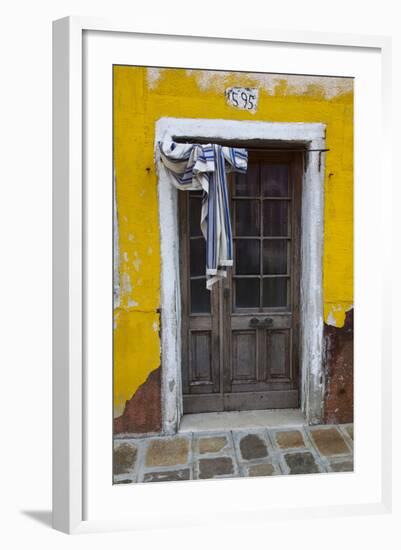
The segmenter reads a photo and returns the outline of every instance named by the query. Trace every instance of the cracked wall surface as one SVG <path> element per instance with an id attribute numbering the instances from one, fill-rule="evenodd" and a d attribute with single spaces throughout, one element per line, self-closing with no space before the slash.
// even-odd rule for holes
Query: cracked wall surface
<path id="1" fill-rule="evenodd" d="M 156 171 L 154 161 L 154 133 L 156 121 L 162 117 L 215 118 L 237 120 L 258 120 L 274 122 L 323 122 L 327 125 L 326 143 L 329 150 L 326 155 L 323 281 L 325 335 L 331 326 L 340 329 L 345 325 L 347 313 L 353 308 L 353 81 L 344 78 L 273 75 L 178 69 L 165 69 L 123 66 L 114 66 L 114 152 L 116 208 L 118 215 L 118 256 L 119 294 L 114 311 L 114 416 L 122 416 L 125 406 L 160 364 L 160 257 Z M 253 87 L 259 89 L 259 104 L 256 113 L 238 110 L 226 103 L 224 91 L 229 86 Z M 331 377 L 336 377 L 335 361 L 331 368 L 326 370 L 326 400 Z M 334 412 L 330 420 L 336 422 Z"/>

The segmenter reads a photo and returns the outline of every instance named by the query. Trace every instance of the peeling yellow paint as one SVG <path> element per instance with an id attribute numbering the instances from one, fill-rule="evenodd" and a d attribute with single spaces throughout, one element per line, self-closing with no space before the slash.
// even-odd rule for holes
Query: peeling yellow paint
<path id="1" fill-rule="evenodd" d="M 158 333 L 159 321 L 159 313 L 148 311 L 139 311 L 134 308 L 120 309 L 115 310 L 114 351 L 114 416 L 119 416 L 123 411 L 125 403 L 132 395 L 140 384 L 139 380 L 145 381 L 149 373 L 159 366 L 159 337 Z"/>
<path id="2" fill-rule="evenodd" d="M 324 317 L 326 324 L 340 328 L 344 326 L 346 316 L 346 312 L 347 312 L 353 308 L 353 303 L 349 302 L 343 302 L 336 304 L 328 303 L 324 303 Z"/>
<path id="3" fill-rule="evenodd" d="M 218 72 L 178 69 L 148 69 L 141 67 L 115 66 L 114 71 L 114 155 L 116 175 L 116 195 L 119 225 L 120 269 L 121 291 L 120 306 L 115 315 L 114 350 L 114 391 L 115 415 L 120 414 L 125 403 L 160 363 L 159 320 L 158 310 L 160 303 L 160 258 L 156 172 L 154 164 L 154 131 L 156 122 L 161 116 L 200 118 L 210 118 L 283 122 L 322 122 L 327 125 L 326 142 L 330 150 L 326 155 L 324 244 L 323 273 L 324 320 L 339 327 L 343 325 L 346 312 L 353 304 L 353 103 L 352 80 L 320 77 L 312 81 L 309 77 Z M 256 114 L 238 110 L 227 104 L 224 94 L 225 88 L 232 86 L 259 88 L 259 106 Z"/>

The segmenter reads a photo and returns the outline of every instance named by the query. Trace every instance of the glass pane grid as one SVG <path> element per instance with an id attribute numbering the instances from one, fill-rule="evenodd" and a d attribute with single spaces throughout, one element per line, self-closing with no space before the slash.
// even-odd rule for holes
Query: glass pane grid
<path id="1" fill-rule="evenodd" d="M 201 232 L 200 225 L 202 198 L 202 191 L 190 191 L 187 196 L 187 206 L 188 212 L 187 216 L 188 246 L 188 267 L 190 315 L 210 315 L 211 309 L 211 293 L 206 287 L 206 242 Z"/>
<path id="2" fill-rule="evenodd" d="M 196 278 L 190 278 L 190 303 L 191 305 L 190 310 L 192 314 L 210 314 L 211 308 L 211 293 L 206 287 L 206 277 L 198 277 Z"/>
<path id="3" fill-rule="evenodd" d="M 201 221 L 201 209 L 202 201 L 201 197 L 195 197 L 191 196 L 188 201 L 189 215 L 189 234 L 191 237 L 196 236 L 201 236 L 200 219 Z"/>
<path id="4" fill-rule="evenodd" d="M 262 162 L 260 169 L 261 189 L 264 196 L 270 195 L 277 196 L 289 195 L 289 172 L 287 164 L 271 163 Z"/>
<path id="5" fill-rule="evenodd" d="M 265 275 L 284 275 L 288 274 L 289 264 L 289 251 L 290 245 L 288 241 L 276 239 L 278 240 L 264 240 L 262 247 L 262 273 Z"/>
<path id="6" fill-rule="evenodd" d="M 250 163 L 247 170 L 246 174 L 236 174 L 234 189 L 235 187 L 234 195 L 242 197 L 256 196 L 259 197 L 260 193 L 259 163 Z"/>
<path id="7" fill-rule="evenodd" d="M 265 164 L 263 168 L 260 162 L 253 164 L 246 178 L 237 178 L 232 197 L 233 203 L 235 254 L 233 272 L 233 279 L 235 307 L 239 309 L 250 309 L 262 311 L 267 308 L 282 310 L 288 309 L 289 292 L 291 276 L 290 270 L 291 226 L 291 203 L 289 174 L 288 165 Z M 261 176 L 263 171 L 272 173 L 274 177 L 271 181 Z"/>
<path id="8" fill-rule="evenodd" d="M 248 199 L 241 201 L 234 201 L 235 236 L 259 236 L 261 233 L 261 229 L 260 200 Z"/>
<path id="9" fill-rule="evenodd" d="M 262 306 L 267 308 L 272 307 L 288 307 L 288 290 L 289 278 L 269 278 L 263 277 L 263 299 Z"/>
<path id="10" fill-rule="evenodd" d="M 190 276 L 198 276 L 205 275 L 206 263 L 206 241 L 202 238 L 200 239 L 194 239 L 190 240 Z"/>
<path id="11" fill-rule="evenodd" d="M 262 210 L 263 224 L 263 236 L 289 236 L 291 232 L 289 210 L 290 212 L 290 202 L 281 200 L 279 201 L 264 201 Z"/>

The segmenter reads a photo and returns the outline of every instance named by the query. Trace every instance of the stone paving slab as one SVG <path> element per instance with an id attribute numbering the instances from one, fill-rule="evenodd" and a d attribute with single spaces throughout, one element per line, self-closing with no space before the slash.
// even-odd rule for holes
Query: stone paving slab
<path id="1" fill-rule="evenodd" d="M 244 477 L 252 477 L 267 476 L 280 475 L 282 472 L 278 465 L 274 464 L 270 461 L 271 462 L 265 462 L 257 464 L 252 464 L 246 467 L 245 471 L 246 473 Z"/>
<path id="2" fill-rule="evenodd" d="M 346 431 L 351 439 L 353 440 L 354 438 L 354 433 L 353 424 L 347 424 L 349 425 L 344 425 L 344 427 L 343 427 Z"/>
<path id="3" fill-rule="evenodd" d="M 286 449 L 304 447 L 306 446 L 301 430 L 286 430 L 284 431 L 277 431 L 275 434 L 275 439 L 278 446 L 282 449 Z"/>
<path id="4" fill-rule="evenodd" d="M 125 442 L 119 442 L 115 444 L 114 451 L 114 472 L 116 475 L 123 474 L 127 474 L 131 473 L 134 469 L 137 456 L 137 447 L 133 444 Z"/>
<path id="5" fill-rule="evenodd" d="M 167 438 L 159 438 L 150 440 L 149 443 L 146 455 L 145 463 L 147 467 L 156 466 L 173 466 L 181 464 L 186 464 L 188 461 L 188 457 L 190 440 L 188 438 L 178 437 Z"/>
<path id="6" fill-rule="evenodd" d="M 309 430 L 314 443 L 321 455 L 327 456 L 350 454 L 350 449 L 347 444 L 342 435 L 336 427 L 322 427 L 318 428 L 313 428 Z"/>
<path id="7" fill-rule="evenodd" d="M 118 484 L 229 478 L 236 477 L 247 477 L 345 472 L 353 472 L 353 424 L 305 427 L 296 425 L 283 428 L 257 427 L 250 429 L 180 433 L 175 436 L 156 436 L 137 438 L 115 438 L 114 447 L 114 483 Z"/>
<path id="8" fill-rule="evenodd" d="M 207 437 L 202 437 L 198 439 L 198 450 L 200 454 L 211 453 L 215 453 L 221 451 L 228 443 L 227 436 L 211 436 Z"/>
<path id="9" fill-rule="evenodd" d="M 268 451 L 266 442 L 262 434 L 253 433 L 251 434 L 243 435 L 239 441 L 239 445 L 241 457 L 244 460 L 252 460 L 264 458 L 268 457 Z"/>
<path id="10" fill-rule="evenodd" d="M 184 469 L 168 471 L 149 472 L 144 475 L 143 481 L 146 482 L 175 481 L 190 480 L 190 468 L 184 468 Z"/>
<path id="11" fill-rule="evenodd" d="M 344 458 L 340 459 L 332 460 L 329 463 L 329 471 L 336 472 L 352 472 L 353 470 L 353 458 L 352 456 Z"/>
<path id="12" fill-rule="evenodd" d="M 319 464 L 312 452 L 308 451 L 303 451 L 301 452 L 285 453 L 284 458 L 288 471 L 285 473 L 294 474 L 305 474 L 318 473 L 324 471 Z"/>
<path id="13" fill-rule="evenodd" d="M 196 466 L 197 470 L 197 479 L 206 479 L 222 477 L 228 476 L 232 477 L 235 473 L 235 468 L 234 461 L 233 457 L 223 456 L 225 457 L 203 458 L 199 459 Z"/>

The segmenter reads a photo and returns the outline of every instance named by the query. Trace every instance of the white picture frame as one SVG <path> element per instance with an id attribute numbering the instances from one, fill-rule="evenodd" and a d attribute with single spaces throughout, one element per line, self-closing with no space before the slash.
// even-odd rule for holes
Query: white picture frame
<path id="1" fill-rule="evenodd" d="M 53 281 L 53 524 L 55 528 L 68 533 L 191 524 L 225 520 L 213 505 L 231 506 L 229 521 L 267 521 L 265 511 L 269 510 L 270 518 L 312 517 L 323 512 L 330 516 L 389 512 L 391 505 L 390 434 L 383 428 L 391 422 L 390 382 L 391 360 L 383 308 L 390 303 L 389 290 L 385 291 L 389 262 L 389 243 L 382 247 L 381 268 L 361 279 L 360 267 L 368 262 L 366 239 L 374 239 L 391 232 L 383 204 L 379 210 L 380 224 L 376 237 L 366 232 L 367 217 L 375 206 L 370 179 L 376 175 L 380 180 L 379 197 L 391 196 L 391 173 L 388 146 L 391 39 L 387 37 L 364 36 L 262 29 L 224 29 L 207 36 L 194 27 L 184 32 L 169 25 L 169 34 L 125 22 L 100 20 L 86 17 L 69 17 L 54 22 L 53 43 Z M 175 484 L 150 484 L 144 486 L 115 487 L 119 492 L 116 498 L 111 497 L 112 485 L 111 463 L 112 441 L 111 391 L 112 377 L 108 347 L 99 378 L 99 393 L 95 396 L 91 366 L 96 358 L 93 353 L 94 330 L 108 339 L 107 322 L 103 315 L 101 328 L 90 321 L 96 313 L 92 293 L 108 287 L 112 274 L 112 256 L 108 253 L 100 258 L 93 240 L 94 230 L 111 246 L 112 230 L 107 213 L 112 211 L 112 172 L 93 174 L 94 146 L 100 158 L 107 157 L 107 166 L 111 166 L 111 102 L 106 117 L 104 140 L 94 145 L 89 140 L 92 110 L 100 107 L 102 99 L 89 105 L 85 89 L 97 75 L 96 59 L 119 63 L 131 56 L 127 41 L 131 37 L 156 43 L 155 50 L 137 51 L 131 64 L 150 65 L 149 59 L 156 55 L 158 41 L 167 40 L 174 58 L 176 44 L 196 47 L 200 42 L 204 49 L 213 44 L 215 52 L 221 47 L 256 50 L 264 47 L 303 50 L 306 57 L 321 48 L 333 53 L 333 64 L 336 56 L 352 56 L 359 52 L 373 52 L 376 60 L 369 69 L 373 76 L 371 94 L 360 88 L 356 76 L 356 205 L 359 224 L 356 228 L 356 303 L 362 315 L 356 315 L 356 357 L 360 359 L 358 345 L 361 337 L 372 346 L 364 356 L 369 386 L 359 375 L 356 361 L 356 384 L 364 388 L 366 395 L 356 400 L 356 472 L 350 475 L 336 474 L 335 484 L 350 487 L 347 495 L 336 494 L 330 475 L 262 480 L 230 480 Z M 370 176 L 364 169 L 363 158 L 368 163 L 373 140 L 361 132 L 361 112 L 370 105 L 379 135 L 375 140 L 379 163 Z M 361 414 L 366 414 L 367 399 L 373 409 L 370 428 L 383 444 L 368 465 L 364 454 L 368 441 Z M 210 499 L 211 518 L 196 518 L 196 508 L 178 514 L 183 495 L 187 498 L 196 498 L 201 507 Z M 280 491 L 283 500 L 266 504 L 256 497 L 259 487 L 270 482 L 271 494 Z M 93 286 L 91 280 L 92 266 L 106 266 L 110 261 L 109 273 Z M 85 181 L 99 175 L 99 198 L 94 199 L 92 189 Z M 371 308 L 378 314 L 369 328 L 363 320 L 363 314 Z M 250 495 L 255 495 L 252 506 L 235 505 L 235 495 L 242 494 L 244 503 Z M 295 496 L 307 486 L 311 497 L 305 504 Z M 366 201 L 361 203 L 361 190 L 357 188 L 362 176 L 366 182 Z M 369 82 L 368 65 L 360 68 L 361 82 Z M 121 516 L 118 500 L 126 510 L 131 501 L 130 513 Z M 256 56 L 249 65 L 262 71 Z M 373 333 L 382 337 L 374 344 L 368 337 Z M 293 496 L 292 506 L 286 505 L 285 494 Z M 341 76 L 352 76 L 352 69 L 346 67 Z M 110 98 L 111 90 L 100 87 L 105 93 L 103 100 Z M 122 52 L 113 60 L 114 46 Z M 207 68 L 221 68 L 215 60 Z M 95 464 L 89 457 L 95 453 L 99 459 Z M 371 469 L 371 487 L 365 486 Z M 103 41 L 107 41 L 109 58 L 105 53 Z M 185 61 L 180 65 L 173 61 L 170 66 L 188 66 Z M 107 311 L 112 286 L 103 311 Z M 331 500 L 324 495 L 333 490 Z M 97 429 L 93 422 L 94 415 L 97 419 Z"/>

